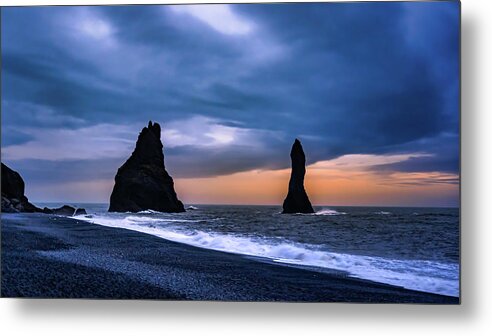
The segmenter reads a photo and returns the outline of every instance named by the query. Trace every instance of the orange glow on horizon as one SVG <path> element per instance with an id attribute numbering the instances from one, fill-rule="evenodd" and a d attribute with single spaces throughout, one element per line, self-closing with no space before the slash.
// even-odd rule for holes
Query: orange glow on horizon
<path id="1" fill-rule="evenodd" d="M 322 165 L 318 163 L 307 167 L 307 172 L 305 180 L 305 187 L 313 205 L 338 205 L 421 206 L 435 205 L 446 206 L 455 206 L 458 198 L 459 187 L 456 182 L 458 175 L 437 172 L 427 173 L 383 173 L 354 169 L 318 168 Z M 175 187 L 179 196 L 187 203 L 220 204 L 236 204 L 281 205 L 287 193 L 290 174 L 290 168 L 281 170 L 255 170 L 228 175 L 206 178 L 175 178 Z"/>
<path id="2" fill-rule="evenodd" d="M 313 205 L 344 206 L 458 206 L 459 198 L 459 175 L 440 172 L 410 173 L 380 171 L 373 168 L 382 163 L 390 163 L 407 159 L 400 156 L 383 156 L 348 155 L 332 160 L 318 162 L 307 167 L 305 181 L 305 188 Z M 281 205 L 287 194 L 291 168 L 279 170 L 254 170 L 219 176 L 199 178 L 174 178 L 175 188 L 179 198 L 186 204 Z M 56 200 L 62 195 L 64 201 L 95 202 L 108 202 L 114 183 L 114 179 L 102 179 L 89 182 L 72 182 L 56 185 L 27 186 L 27 192 L 33 199 Z M 93 195 L 100 195 L 96 200 Z"/>

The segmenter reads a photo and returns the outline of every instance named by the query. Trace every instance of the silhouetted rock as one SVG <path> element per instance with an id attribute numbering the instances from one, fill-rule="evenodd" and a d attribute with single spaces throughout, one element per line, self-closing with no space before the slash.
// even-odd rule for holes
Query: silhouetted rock
<path id="1" fill-rule="evenodd" d="M 42 210 L 29 203 L 28 198 L 24 195 L 25 189 L 25 185 L 23 179 L 18 173 L 1 162 L 1 175 L 2 173 L 1 182 L 1 208 L 2 212 L 39 212 Z"/>
<path id="2" fill-rule="evenodd" d="M 63 206 L 59 208 L 55 208 L 51 209 L 46 207 L 42 210 L 43 213 L 67 216 L 73 216 L 78 215 L 87 214 L 85 209 L 83 208 L 75 208 L 71 206 L 65 205 L 63 205 Z"/>
<path id="3" fill-rule="evenodd" d="M 185 212 L 182 202 L 178 200 L 174 187 L 174 181 L 165 169 L 162 143 L 160 139 L 161 129 L 159 124 L 149 121 L 148 127 L 143 128 L 138 138 L 135 149 L 129 159 L 119 168 L 115 178 L 115 184 L 111 195 L 109 212 L 136 212 L 148 209 L 163 212 Z"/>
<path id="4" fill-rule="evenodd" d="M 56 209 L 50 209 L 46 207 L 43 209 L 38 208 L 29 202 L 27 197 L 24 195 L 25 189 L 25 184 L 20 174 L 14 171 L 4 164 L 2 162 L 1 167 L 1 193 L 2 197 L 1 204 L 1 210 L 6 213 L 27 212 L 31 213 L 36 212 L 51 214 L 71 216 L 79 214 L 86 214 L 85 209 L 81 208 L 77 209 L 73 207 L 65 205 Z"/>
<path id="5" fill-rule="evenodd" d="M 11 169 L 3 163 L 1 163 L 2 183 L 1 188 L 2 186 L 2 194 L 9 198 L 15 198 L 20 200 L 24 196 L 25 186 L 24 181 L 20 175 L 16 172 Z"/>
<path id="6" fill-rule="evenodd" d="M 288 194 L 283 204 L 283 213 L 314 213 L 314 211 L 304 188 L 305 165 L 306 161 L 304 152 L 300 141 L 296 139 L 292 147 L 291 153 L 290 153 L 292 164 L 291 178 L 290 178 Z"/>
<path id="7" fill-rule="evenodd" d="M 87 213 L 85 209 L 83 208 L 77 208 L 74 213 L 74 216 L 79 215 L 86 215 Z"/>

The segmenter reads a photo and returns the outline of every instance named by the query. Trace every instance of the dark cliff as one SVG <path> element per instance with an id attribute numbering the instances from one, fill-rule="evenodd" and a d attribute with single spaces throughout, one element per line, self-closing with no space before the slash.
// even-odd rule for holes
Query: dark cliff
<path id="1" fill-rule="evenodd" d="M 109 211 L 114 212 L 136 212 L 148 209 L 163 212 L 185 212 L 184 207 L 181 201 L 177 198 L 172 177 L 167 173 L 164 163 L 163 146 L 160 139 L 161 131 L 160 124 L 149 121 L 148 126 L 142 129 L 137 141 L 135 149 L 129 159 L 119 168 L 115 178 L 115 184 L 111 195 Z"/>
<path id="2" fill-rule="evenodd" d="M 2 212 L 41 212 L 41 210 L 30 203 L 24 194 L 25 190 L 25 184 L 20 174 L 6 166 L 5 164 L 1 163 L 1 197 L 2 195 L 1 206 Z"/>
<path id="3" fill-rule="evenodd" d="M 291 178 L 290 178 L 288 194 L 283 204 L 283 213 L 314 213 L 314 211 L 304 188 L 304 178 L 306 170 L 305 166 L 306 162 L 305 155 L 300 141 L 297 138 L 294 143 L 290 154 L 292 165 Z"/>
<path id="4" fill-rule="evenodd" d="M 62 206 L 61 208 L 51 209 L 46 207 L 41 209 L 30 203 L 25 195 L 25 183 L 19 173 L 11 169 L 3 163 L 1 163 L 1 211 L 5 213 L 30 212 L 28 213 L 39 212 L 48 214 L 63 215 L 70 216 L 74 215 L 87 214 L 84 208 L 76 208 L 66 205 Z"/>

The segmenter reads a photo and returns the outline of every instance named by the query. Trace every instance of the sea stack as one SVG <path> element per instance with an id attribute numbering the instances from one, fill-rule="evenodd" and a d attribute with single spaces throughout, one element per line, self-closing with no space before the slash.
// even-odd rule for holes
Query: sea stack
<path id="1" fill-rule="evenodd" d="M 185 210 L 181 201 L 177 198 L 172 177 L 167 173 L 164 163 L 163 146 L 160 139 L 161 133 L 161 128 L 159 124 L 149 121 L 148 126 L 142 129 L 137 141 L 135 149 L 129 159 L 119 168 L 115 178 L 115 184 L 111 195 L 109 212 L 136 212 L 146 210 L 153 210 L 163 212 L 184 212 Z"/>
<path id="2" fill-rule="evenodd" d="M 305 166 L 306 162 L 305 155 L 300 141 L 297 138 L 294 143 L 290 154 L 292 165 L 291 177 L 290 178 L 288 194 L 283 204 L 283 213 L 314 213 L 314 211 L 304 188 L 304 178 L 306 170 Z"/>

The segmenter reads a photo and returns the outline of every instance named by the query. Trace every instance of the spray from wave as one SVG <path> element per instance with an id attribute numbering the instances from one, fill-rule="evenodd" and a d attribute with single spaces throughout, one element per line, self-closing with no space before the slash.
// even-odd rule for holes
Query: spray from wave
<path id="1" fill-rule="evenodd" d="M 329 216 L 344 215 L 348 214 L 344 212 L 339 212 L 335 210 L 329 209 L 322 209 L 314 213 L 314 215 Z"/>
<path id="2" fill-rule="evenodd" d="M 203 221 L 177 218 L 162 218 L 146 216 L 124 215 L 124 217 L 107 214 L 108 215 L 75 216 L 74 218 L 105 226 L 123 228 L 154 235 L 169 240 L 203 248 L 252 256 L 268 258 L 273 261 L 286 264 L 310 266 L 325 268 L 348 272 L 351 276 L 421 291 L 456 296 L 459 292 L 457 277 L 459 265 L 421 260 L 395 260 L 386 258 L 338 253 L 327 251 L 325 247 L 316 245 L 302 244 L 290 241 L 263 237 L 256 237 L 208 232 L 175 224 L 195 223 Z M 328 211 L 325 215 L 334 215 Z M 209 220 L 219 220 L 217 217 Z"/>

